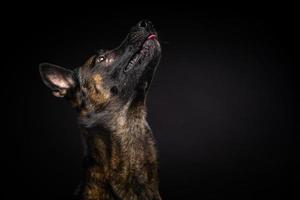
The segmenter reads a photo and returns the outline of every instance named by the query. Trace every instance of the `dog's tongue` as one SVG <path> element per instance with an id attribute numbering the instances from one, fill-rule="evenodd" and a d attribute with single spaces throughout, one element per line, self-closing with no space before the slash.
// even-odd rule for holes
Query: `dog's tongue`
<path id="1" fill-rule="evenodd" d="M 154 34 L 151 34 L 150 37 L 149 35 L 147 39 L 156 39 L 158 37 Z"/>

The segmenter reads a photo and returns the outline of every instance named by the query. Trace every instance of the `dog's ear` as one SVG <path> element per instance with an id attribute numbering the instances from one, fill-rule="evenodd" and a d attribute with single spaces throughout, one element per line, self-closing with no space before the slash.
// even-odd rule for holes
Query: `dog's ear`
<path id="1" fill-rule="evenodd" d="M 41 63 L 39 66 L 40 74 L 44 83 L 52 90 L 54 96 L 59 97 L 64 97 L 70 90 L 76 86 L 76 80 L 73 71 L 69 70 L 59 66 L 48 63 Z"/>

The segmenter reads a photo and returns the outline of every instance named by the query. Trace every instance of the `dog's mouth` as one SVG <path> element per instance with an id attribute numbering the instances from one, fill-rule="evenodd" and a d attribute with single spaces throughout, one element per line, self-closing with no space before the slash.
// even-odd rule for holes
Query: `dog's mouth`
<path id="1" fill-rule="evenodd" d="M 153 34 L 150 34 L 145 40 L 142 45 L 138 52 L 133 55 L 129 61 L 129 62 L 125 68 L 124 71 L 126 72 L 130 70 L 131 69 L 148 54 L 151 49 L 155 48 L 155 44 L 152 42 L 159 44 L 157 39 L 157 35 Z"/>

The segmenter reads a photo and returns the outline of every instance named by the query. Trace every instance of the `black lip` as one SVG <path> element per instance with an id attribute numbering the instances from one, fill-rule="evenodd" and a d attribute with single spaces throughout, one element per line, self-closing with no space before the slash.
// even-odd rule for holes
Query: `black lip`
<path id="1" fill-rule="evenodd" d="M 148 34 L 147 35 L 141 44 L 141 45 L 138 49 L 129 60 L 124 70 L 125 72 L 130 70 L 133 66 L 135 66 L 137 62 L 141 59 L 141 52 L 145 47 L 144 48 L 145 43 L 149 40 L 157 40 L 158 42 L 157 34 L 152 32 Z M 157 37 L 154 39 L 148 39 L 150 35 L 154 35 Z M 131 62 L 135 59 L 136 59 L 133 63 Z"/>

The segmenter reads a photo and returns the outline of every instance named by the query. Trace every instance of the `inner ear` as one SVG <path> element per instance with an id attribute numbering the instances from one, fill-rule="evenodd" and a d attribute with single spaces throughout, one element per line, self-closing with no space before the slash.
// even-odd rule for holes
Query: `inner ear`
<path id="1" fill-rule="evenodd" d="M 76 80 L 73 71 L 69 70 L 59 66 L 48 63 L 41 63 L 39 67 L 40 69 L 40 73 L 43 81 L 52 91 L 54 96 L 60 97 L 64 97 L 70 90 L 76 86 Z"/>

